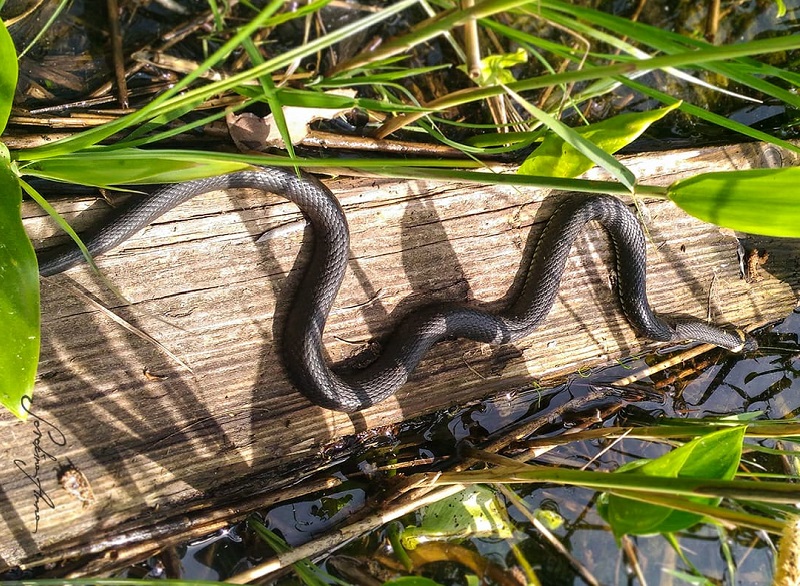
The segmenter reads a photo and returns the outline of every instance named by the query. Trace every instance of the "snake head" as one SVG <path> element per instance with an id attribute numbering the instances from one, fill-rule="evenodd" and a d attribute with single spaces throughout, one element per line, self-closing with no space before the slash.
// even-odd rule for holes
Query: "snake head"
<path id="1" fill-rule="evenodd" d="M 737 332 L 742 336 L 743 340 L 742 345 L 738 348 L 733 351 L 743 353 L 750 353 L 755 351 L 759 348 L 758 343 L 755 338 L 741 330 Z"/>

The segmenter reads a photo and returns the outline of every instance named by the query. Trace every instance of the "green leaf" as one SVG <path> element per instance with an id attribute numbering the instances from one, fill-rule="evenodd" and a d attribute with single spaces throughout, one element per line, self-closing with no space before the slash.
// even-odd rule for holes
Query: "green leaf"
<path id="1" fill-rule="evenodd" d="M 421 543 L 434 540 L 458 539 L 488 535 L 500 538 L 508 538 L 513 534 L 506 510 L 500 505 L 491 489 L 481 485 L 473 485 L 458 493 L 425 507 L 419 514 L 421 518 L 417 527 L 406 527 L 400 538 L 402 546 L 407 549 L 414 549 Z"/>
<path id="2" fill-rule="evenodd" d="M 527 62 L 527 53 L 524 49 L 520 48 L 514 53 L 507 53 L 487 56 L 481 60 L 480 69 L 480 75 L 477 81 L 477 85 L 481 86 L 512 83 L 516 80 L 510 70 L 513 67 Z M 466 66 L 462 65 L 458 68 L 466 73 Z"/>
<path id="3" fill-rule="evenodd" d="M 13 101 L 18 75 L 18 65 L 15 47 L 11 38 L 1 19 L 0 22 L 0 135 L 4 130 L 9 117 Z"/>
<path id="4" fill-rule="evenodd" d="M 506 90 L 510 96 L 556 135 L 561 140 L 560 155 L 556 154 L 556 157 L 563 156 L 570 152 L 574 152 L 573 156 L 581 156 L 590 161 L 589 168 L 595 163 L 608 171 L 612 176 L 628 188 L 631 193 L 635 190 L 636 178 L 633 173 L 608 153 L 576 131 L 527 101 L 507 86 Z M 526 174 L 523 165 L 518 170 L 518 174 Z"/>
<path id="5" fill-rule="evenodd" d="M 729 480 L 733 478 L 739 464 L 746 426 L 740 426 L 711 433 L 693 440 L 655 460 L 636 462 L 617 471 L 622 474 L 642 474 L 655 477 Z M 616 537 L 626 534 L 641 535 L 676 532 L 690 527 L 702 520 L 702 516 L 696 514 L 633 500 L 613 494 L 606 493 L 600 498 L 598 512 L 611 526 Z M 689 501 L 714 506 L 721 500 L 713 497 L 689 497 Z"/>
<path id="6" fill-rule="evenodd" d="M 622 114 L 595 124 L 573 129 L 577 134 L 593 143 L 605 152 L 611 154 L 634 141 L 652 124 L 680 105 L 679 102 L 668 107 L 650 111 Z M 539 176 L 568 177 L 577 177 L 595 165 L 593 161 L 556 135 L 548 135 L 541 144 L 523 163 L 517 171 L 521 174 Z"/>
<path id="7" fill-rule="evenodd" d="M 28 416 L 23 400 L 32 396 L 39 354 L 40 335 L 39 284 L 38 267 L 33 248 L 23 228 L 21 217 L 21 190 L 16 176 L 11 167 L 7 149 L 0 143 L 0 341 L 0 403 L 22 420 Z"/>
<path id="8" fill-rule="evenodd" d="M 112 150 L 92 150 L 44 159 L 28 165 L 23 169 L 25 174 L 65 182 L 103 187 L 128 184 L 152 184 L 178 182 L 218 175 L 250 168 L 250 164 L 223 157 L 217 157 L 210 153 L 194 153 L 190 151 L 141 150 L 131 148 Z"/>
<path id="9" fill-rule="evenodd" d="M 800 200 L 797 196 L 797 187 L 800 183 L 800 167 L 759 169 L 725 172 L 706 173 L 673 183 L 667 190 L 668 197 L 677 205 L 691 215 L 705 221 L 736 230 L 756 234 L 783 237 L 800 237 Z"/>

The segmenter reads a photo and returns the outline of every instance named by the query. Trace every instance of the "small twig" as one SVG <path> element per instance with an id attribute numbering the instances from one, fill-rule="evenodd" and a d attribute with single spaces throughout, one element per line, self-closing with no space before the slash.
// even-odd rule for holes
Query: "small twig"
<path id="1" fill-rule="evenodd" d="M 116 552 L 112 567 L 121 568 L 147 557 L 164 548 L 207 536 L 212 533 L 229 529 L 233 523 L 244 518 L 252 512 L 324 490 L 329 490 L 341 484 L 341 479 L 327 477 L 284 488 L 276 492 L 261 494 L 238 501 L 231 501 L 212 509 L 189 507 L 169 519 L 154 525 L 142 521 L 143 526 L 135 524 L 109 538 L 99 537 L 88 542 L 76 539 L 64 545 L 64 549 L 51 557 L 45 555 L 38 561 L 41 565 L 60 562 L 65 559 L 82 558 L 96 555 L 104 551 L 112 550 Z M 93 568 L 84 566 L 80 572 L 73 572 L 69 577 L 77 578 L 98 574 Z M 105 558 L 103 569 L 109 568 L 109 560 Z"/>
<path id="2" fill-rule="evenodd" d="M 635 545 L 627 535 L 624 535 L 621 541 L 622 548 L 625 556 L 628 559 L 629 565 L 633 570 L 641 584 L 646 586 L 647 582 L 646 581 L 639 563 Z"/>
<path id="3" fill-rule="evenodd" d="M 613 387 L 618 386 L 624 386 L 641 380 L 666 369 L 686 361 L 711 350 L 719 348 L 712 344 L 703 344 L 686 350 L 668 359 L 653 366 L 639 371 L 627 377 L 616 380 L 608 385 Z"/>
<path id="4" fill-rule="evenodd" d="M 109 16 L 112 56 L 118 92 L 118 99 L 122 108 L 128 108 L 128 92 L 124 62 L 121 31 L 119 23 L 119 8 L 117 0 L 107 0 L 108 18 Z"/>
<path id="5" fill-rule="evenodd" d="M 708 351 L 718 349 L 718 346 L 711 344 L 702 344 L 686 350 L 662 362 L 637 372 L 629 376 L 617 380 L 607 385 L 612 387 L 623 386 L 636 382 L 680 363 L 685 362 Z M 753 324 L 742 330 L 747 334 L 751 334 L 754 331 L 772 323 L 769 321 L 765 321 L 757 324 Z"/>

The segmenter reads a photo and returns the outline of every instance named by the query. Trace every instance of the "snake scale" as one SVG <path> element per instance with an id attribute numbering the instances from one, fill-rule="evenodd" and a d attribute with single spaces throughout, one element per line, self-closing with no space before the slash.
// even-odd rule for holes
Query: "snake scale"
<path id="1" fill-rule="evenodd" d="M 224 189 L 249 188 L 279 195 L 295 203 L 313 227 L 314 241 L 312 254 L 290 308 L 283 332 L 282 351 L 284 364 L 294 385 L 318 406 L 348 412 L 358 411 L 385 400 L 403 385 L 430 348 L 444 338 L 465 338 L 491 344 L 511 343 L 528 335 L 542 322 L 554 304 L 570 249 L 587 222 L 598 220 L 610 236 L 616 258 L 618 278 L 617 293 L 625 316 L 640 335 L 658 341 L 697 341 L 710 343 L 735 351 L 753 347 L 753 342 L 737 331 L 732 332 L 698 321 L 665 321 L 653 313 L 646 296 L 645 238 L 637 217 L 617 198 L 601 195 L 566 197 L 549 219 L 539 239 L 520 293 L 505 311 L 496 314 L 456 304 L 434 304 L 407 316 L 383 344 L 381 354 L 368 366 L 354 372 L 338 372 L 325 363 L 322 331 L 344 276 L 349 254 L 349 232 L 345 215 L 336 197 L 318 180 L 278 168 L 266 167 L 171 185 L 137 202 L 84 242 L 93 256 L 110 250 L 176 206 L 199 194 Z M 40 274 L 46 276 L 59 273 L 85 260 L 75 245 L 40 254 Z"/>

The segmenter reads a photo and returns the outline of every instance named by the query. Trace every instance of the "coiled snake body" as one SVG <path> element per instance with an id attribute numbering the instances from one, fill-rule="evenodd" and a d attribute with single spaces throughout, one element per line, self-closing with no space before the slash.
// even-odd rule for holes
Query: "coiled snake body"
<path id="1" fill-rule="evenodd" d="M 597 219 L 611 236 L 617 263 L 618 294 L 625 316 L 641 335 L 659 341 L 699 340 L 737 351 L 745 347 L 745 336 L 696 321 L 665 322 L 653 313 L 646 298 L 645 239 L 638 220 L 620 200 L 609 196 L 576 196 L 567 198 L 552 215 L 540 237 L 520 293 L 504 312 L 496 314 L 454 304 L 441 304 L 427 307 L 407 317 L 386 341 L 379 357 L 364 369 L 345 375 L 329 368 L 323 356 L 323 329 L 346 270 L 349 251 L 349 233 L 345 216 L 335 196 L 316 179 L 277 168 L 268 167 L 171 185 L 140 201 L 84 242 L 94 256 L 113 248 L 174 207 L 196 195 L 223 189 L 250 188 L 277 194 L 295 203 L 314 227 L 314 248 L 288 314 L 283 335 L 283 360 L 294 385 L 318 406 L 349 412 L 360 410 L 384 400 L 401 387 L 430 348 L 443 338 L 466 338 L 490 344 L 510 343 L 529 335 L 547 315 L 554 303 L 571 246 L 586 223 Z M 45 276 L 59 273 L 85 260 L 75 246 L 40 256 L 40 273 Z"/>

